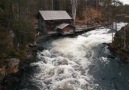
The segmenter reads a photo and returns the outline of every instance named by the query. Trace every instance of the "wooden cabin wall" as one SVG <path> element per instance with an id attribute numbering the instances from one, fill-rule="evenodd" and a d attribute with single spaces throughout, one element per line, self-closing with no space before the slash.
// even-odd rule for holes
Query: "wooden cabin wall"
<path id="1" fill-rule="evenodd" d="M 40 15 L 38 22 L 39 29 L 42 34 L 47 34 L 47 30 L 46 27 L 47 27 L 46 23 Z"/>
<path id="2" fill-rule="evenodd" d="M 54 21 L 50 20 L 52 21 L 46 21 L 47 27 L 46 27 L 48 32 L 54 30 L 54 28 L 57 26 L 54 25 Z"/>
<path id="3" fill-rule="evenodd" d="M 39 31 L 43 34 L 48 34 L 49 31 L 53 31 L 57 29 L 54 29 L 59 25 L 63 23 L 67 23 L 73 25 L 73 20 L 72 19 L 60 20 L 44 20 L 42 16 L 40 15 L 42 14 L 39 14 L 38 19 L 39 19 L 38 22 Z"/>
<path id="4" fill-rule="evenodd" d="M 69 20 L 50 20 L 46 21 L 47 28 L 46 26 L 47 31 L 52 31 L 59 25 L 63 23 L 67 23 L 71 24 L 71 21 Z"/>
<path id="5" fill-rule="evenodd" d="M 73 24 L 71 20 L 50 20 L 46 21 L 47 28 L 46 26 L 47 31 L 52 31 L 59 25 L 63 23 L 66 23 Z"/>

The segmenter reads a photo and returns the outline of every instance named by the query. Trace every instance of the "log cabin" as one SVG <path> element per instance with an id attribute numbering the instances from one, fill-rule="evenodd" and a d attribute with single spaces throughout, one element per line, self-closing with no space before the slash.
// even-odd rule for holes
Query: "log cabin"
<path id="1" fill-rule="evenodd" d="M 75 32 L 74 22 L 73 20 L 66 11 L 39 11 L 38 18 L 38 25 L 39 29 L 42 34 L 50 34 L 48 35 L 57 34 L 63 34 L 61 35 L 74 34 Z"/>

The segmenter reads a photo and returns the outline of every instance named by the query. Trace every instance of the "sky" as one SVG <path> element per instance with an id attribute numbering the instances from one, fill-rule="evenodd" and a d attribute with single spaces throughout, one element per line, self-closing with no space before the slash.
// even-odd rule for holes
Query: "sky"
<path id="1" fill-rule="evenodd" d="M 129 0 L 118 0 L 121 1 L 125 4 L 129 4 Z"/>

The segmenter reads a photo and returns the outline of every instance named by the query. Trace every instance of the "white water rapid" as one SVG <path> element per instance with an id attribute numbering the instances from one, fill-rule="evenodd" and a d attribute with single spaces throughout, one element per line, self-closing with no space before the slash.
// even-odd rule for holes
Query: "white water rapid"
<path id="1" fill-rule="evenodd" d="M 59 38 L 54 40 L 48 41 L 46 41 L 47 47 L 48 49 L 38 53 L 37 55 L 38 61 L 29 65 L 31 66 L 33 70 L 33 74 L 27 75 L 25 80 L 24 81 L 24 86 L 21 90 L 128 90 L 129 88 L 129 65 L 122 63 L 117 57 L 113 57 L 108 49 L 107 45 L 102 43 L 111 43 L 112 39 L 112 35 L 113 34 L 109 33 L 109 29 L 97 29 L 95 30 L 94 30 L 72 38 L 68 37 Z M 119 29 L 126 24 L 122 23 L 119 23 L 121 24 L 118 24 Z"/>

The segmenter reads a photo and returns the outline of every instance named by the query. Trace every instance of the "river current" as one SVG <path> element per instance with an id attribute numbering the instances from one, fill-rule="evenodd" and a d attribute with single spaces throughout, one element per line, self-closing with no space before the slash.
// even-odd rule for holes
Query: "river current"
<path id="1" fill-rule="evenodd" d="M 25 78 L 22 83 L 20 89 L 21 90 L 129 90 L 129 65 L 124 63 L 117 57 L 113 56 L 105 43 L 111 43 L 112 41 L 112 33 L 109 33 L 111 29 L 102 28 L 98 29 L 84 33 L 75 37 L 62 37 L 46 41 L 47 42 L 42 42 L 45 46 L 47 49 L 37 52 L 37 62 L 30 64 L 30 66 L 32 69 L 33 73 L 28 74 L 28 73 L 24 76 Z M 126 24 L 124 23 L 119 23 L 118 25 L 118 29 L 119 29 Z"/>

